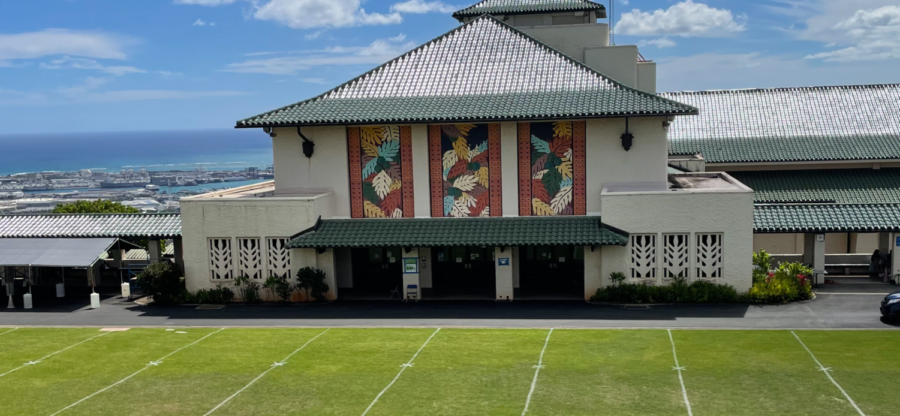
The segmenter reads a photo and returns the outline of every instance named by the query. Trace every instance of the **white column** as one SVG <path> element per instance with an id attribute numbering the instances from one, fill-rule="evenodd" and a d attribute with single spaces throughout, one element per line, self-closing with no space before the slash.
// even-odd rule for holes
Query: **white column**
<path id="1" fill-rule="evenodd" d="M 814 234 L 813 259 L 812 263 L 814 272 L 819 275 L 819 279 L 818 283 L 823 283 L 825 268 L 825 234 Z"/>
<path id="2" fill-rule="evenodd" d="M 431 248 L 419 248 L 419 274 L 420 288 L 432 288 L 434 266 L 435 266 L 433 257 L 431 253 Z"/>
<path id="3" fill-rule="evenodd" d="M 495 267 L 496 289 L 496 300 L 510 301 L 514 299 L 513 268 L 513 252 L 511 247 L 495 247 L 494 259 Z"/>
<path id="4" fill-rule="evenodd" d="M 592 250 L 590 246 L 584 246 L 584 295 L 585 300 L 589 300 L 596 292 L 599 288 L 603 287 L 602 276 L 602 258 L 601 251 L 603 248 L 598 246 Z"/>
<path id="5" fill-rule="evenodd" d="M 893 243 L 891 261 L 891 267 L 892 267 L 890 279 L 897 281 L 898 279 L 896 276 L 900 275 L 900 234 L 893 234 L 892 237 Z"/>
<path id="6" fill-rule="evenodd" d="M 416 287 L 417 296 L 421 299 L 422 286 L 420 282 L 421 264 L 419 257 L 419 252 L 418 248 L 411 248 L 408 252 L 406 248 L 401 248 L 401 266 L 402 280 L 401 295 L 405 301 L 407 299 L 408 287 L 410 285 L 415 285 Z"/>

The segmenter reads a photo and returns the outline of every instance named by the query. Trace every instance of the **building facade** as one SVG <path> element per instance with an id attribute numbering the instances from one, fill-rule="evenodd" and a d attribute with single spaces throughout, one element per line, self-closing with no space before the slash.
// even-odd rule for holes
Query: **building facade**
<path id="1" fill-rule="evenodd" d="M 403 296 L 414 286 L 420 297 L 512 299 L 552 297 L 588 298 L 600 287 L 610 284 L 609 274 L 622 271 L 633 283 L 662 284 L 675 278 L 700 279 L 749 289 L 753 236 L 753 192 L 726 172 L 669 173 L 668 131 L 673 121 L 698 115 L 698 108 L 656 95 L 656 66 L 640 57 L 636 46 L 610 46 L 604 6 L 588 1 L 545 1 L 487 0 L 454 14 L 461 26 L 320 96 L 239 121 L 237 128 L 256 128 L 272 137 L 276 178 L 271 182 L 183 199 L 181 206 L 187 287 L 193 291 L 225 284 L 242 274 L 260 282 L 271 275 L 294 276 L 301 267 L 317 267 L 326 273 L 331 298 L 356 296 L 389 297 L 395 289 Z"/>

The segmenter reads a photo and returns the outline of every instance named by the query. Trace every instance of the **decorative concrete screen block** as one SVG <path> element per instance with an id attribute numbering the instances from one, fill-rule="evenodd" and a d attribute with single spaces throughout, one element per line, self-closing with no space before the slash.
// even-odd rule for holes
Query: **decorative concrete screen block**
<path id="1" fill-rule="evenodd" d="M 267 238 L 267 261 L 268 275 L 273 276 L 290 278 L 290 251 L 287 246 L 289 239 L 285 238 Z"/>
<path id="2" fill-rule="evenodd" d="M 247 276 L 254 280 L 259 280 L 263 279 L 263 262 L 259 238 L 238 238 L 239 251 L 238 262 L 240 275 Z"/>
<path id="3" fill-rule="evenodd" d="M 631 278 L 636 279 L 646 279 L 655 280 L 657 276 L 657 236 L 654 234 L 643 234 L 631 235 L 630 242 L 631 250 Z"/>
<path id="4" fill-rule="evenodd" d="M 697 247 L 696 270 L 696 277 L 702 280 L 719 279 L 723 278 L 723 235 L 718 233 L 714 234 L 703 234 L 696 234 Z"/>
<path id="5" fill-rule="evenodd" d="M 663 279 L 688 278 L 690 258 L 689 251 L 689 246 L 690 238 L 689 234 L 665 234 L 663 237 L 663 255 L 662 259 L 663 265 Z"/>
<path id="6" fill-rule="evenodd" d="M 233 279 L 232 256 L 232 240 L 229 238 L 211 238 L 208 240 L 209 248 L 210 274 L 211 280 L 220 280 Z"/>

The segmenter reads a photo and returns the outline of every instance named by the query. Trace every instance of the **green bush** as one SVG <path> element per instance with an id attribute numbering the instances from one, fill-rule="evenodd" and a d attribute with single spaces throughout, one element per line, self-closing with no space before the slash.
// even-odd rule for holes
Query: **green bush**
<path id="1" fill-rule="evenodd" d="M 591 300 L 597 302 L 630 303 L 636 304 L 655 303 L 735 303 L 741 301 L 741 297 L 733 287 L 701 281 L 696 281 L 690 284 L 686 283 L 683 279 L 675 279 L 670 285 L 655 286 L 640 284 L 627 284 L 621 283 L 616 285 L 598 289 Z"/>
<path id="2" fill-rule="evenodd" d="M 183 275 L 179 266 L 169 262 L 149 264 L 137 277 L 137 283 L 144 291 L 148 295 L 153 297 L 154 303 L 161 305 L 172 305 L 181 303 L 189 295 L 185 288 Z"/>
<path id="3" fill-rule="evenodd" d="M 286 302 L 290 300 L 291 293 L 293 292 L 293 288 L 286 276 L 276 276 L 275 275 L 268 277 L 263 286 L 268 290 L 270 299 L 271 301 L 275 301 L 277 296 L 281 301 Z"/>
<path id="4" fill-rule="evenodd" d="M 207 290 L 208 289 L 201 289 L 194 294 L 186 297 L 185 303 L 210 304 L 219 304 L 231 302 L 234 298 L 234 292 L 230 289 L 219 284 L 217 284 L 216 288 Z"/>
<path id="5" fill-rule="evenodd" d="M 761 250 L 757 253 L 753 252 L 753 265 L 754 265 L 752 273 L 754 284 L 764 281 L 771 269 L 771 257 L 765 250 Z"/>
<path id="6" fill-rule="evenodd" d="M 325 301 L 325 295 L 328 291 L 329 287 L 325 282 L 325 272 L 319 269 L 310 267 L 304 267 L 298 271 L 297 275 L 298 279 L 297 289 L 304 292 L 307 300 L 313 299 L 316 301 Z"/>
<path id="7" fill-rule="evenodd" d="M 754 275 L 754 285 L 746 296 L 748 302 L 761 304 L 782 303 L 788 303 L 794 301 L 809 300 L 813 297 L 810 277 L 814 274 L 812 269 L 800 263 L 783 263 L 773 272 L 768 272 L 763 279 L 758 281 Z"/>

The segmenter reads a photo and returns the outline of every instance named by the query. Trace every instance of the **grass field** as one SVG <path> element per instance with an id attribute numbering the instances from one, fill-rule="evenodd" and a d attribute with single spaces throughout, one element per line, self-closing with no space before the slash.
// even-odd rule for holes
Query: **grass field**
<path id="1" fill-rule="evenodd" d="M 122 332 L 101 332 L 96 329 L 0 328 L 0 415 L 387 415 L 763 415 L 893 415 L 900 404 L 900 331 L 762 331 L 474 329 L 220 329 L 216 328 L 158 329 L 132 329 Z"/>

